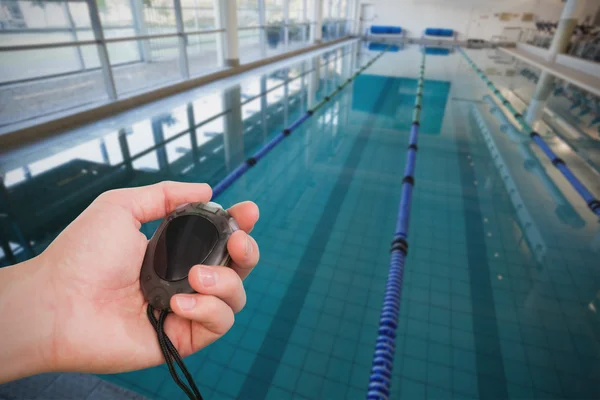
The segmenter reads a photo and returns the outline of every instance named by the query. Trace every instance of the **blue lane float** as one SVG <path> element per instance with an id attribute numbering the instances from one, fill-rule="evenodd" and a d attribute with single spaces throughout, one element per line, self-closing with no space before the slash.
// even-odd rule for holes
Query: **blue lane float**
<path id="1" fill-rule="evenodd" d="M 396 45 L 390 45 L 383 43 L 372 42 L 368 44 L 368 50 L 373 51 L 382 51 L 386 49 L 387 49 L 388 52 L 396 52 L 400 51 L 400 47 Z"/>
<path id="2" fill-rule="evenodd" d="M 402 29 L 401 27 L 397 26 L 382 26 L 374 25 L 370 27 L 370 33 L 374 35 L 383 34 L 401 34 L 403 30 Z"/>
<path id="3" fill-rule="evenodd" d="M 334 97 L 336 94 L 340 92 L 360 74 L 369 67 L 387 51 L 386 47 L 380 53 L 368 62 L 365 66 L 360 69 L 321 101 L 273 138 L 269 142 L 256 152 L 242 164 L 235 169 L 230 173 L 213 188 L 213 198 L 217 197 L 221 194 L 237 180 L 256 164 L 274 148 L 307 120 L 321 107 Z"/>
<path id="4" fill-rule="evenodd" d="M 423 49 L 426 55 L 443 56 L 448 56 L 451 52 L 452 51 L 448 48 L 440 47 L 435 47 L 427 46 Z"/>
<path id="5" fill-rule="evenodd" d="M 454 30 L 452 29 L 436 28 L 426 28 L 425 31 L 425 35 L 429 36 L 444 37 L 453 37 L 454 35 Z"/>
<path id="6" fill-rule="evenodd" d="M 600 217 L 600 202 L 575 175 L 569 168 L 564 160 L 557 156 L 537 132 L 526 122 L 524 118 L 502 94 L 483 72 L 467 55 L 462 48 L 458 47 L 459 51 L 472 68 L 487 85 L 489 89 L 494 94 L 513 116 L 522 128 L 538 146 L 542 151 L 582 198 L 593 213 Z"/>
<path id="7" fill-rule="evenodd" d="M 403 179 L 401 196 L 395 232 L 391 248 L 391 257 L 383 304 L 379 321 L 378 336 L 376 341 L 370 378 L 367 394 L 367 400 L 384 400 L 389 398 L 396 341 L 396 333 L 400 311 L 404 267 L 408 250 L 408 234 L 413 188 L 415 184 L 414 174 L 415 170 L 418 137 L 420 122 L 420 115 L 424 82 L 425 60 L 425 54 L 423 52 L 418 86 L 414 109 Z"/>

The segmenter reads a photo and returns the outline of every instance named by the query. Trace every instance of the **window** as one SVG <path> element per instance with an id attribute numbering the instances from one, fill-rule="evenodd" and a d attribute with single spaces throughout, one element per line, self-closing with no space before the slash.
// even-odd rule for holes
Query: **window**
<path id="1" fill-rule="evenodd" d="M 259 21 L 258 0 L 237 0 L 238 27 L 241 28 L 259 25 Z"/>
<path id="2" fill-rule="evenodd" d="M 0 110 L 0 132 L 10 131 L 13 124 L 60 112 L 73 112 L 115 99 L 122 97 L 187 78 L 202 75 L 218 69 L 220 62 L 217 58 L 217 40 L 221 32 L 201 32 L 215 29 L 215 11 L 212 0 L 181 0 L 184 32 L 190 32 L 183 43 L 178 38 L 174 0 L 96 0 L 95 4 L 84 0 L 0 0 L 0 48 L 0 62 L 2 66 L 0 77 L 0 96 L 6 106 Z M 90 12 L 96 11 L 104 41 L 96 41 Z M 187 66 L 182 65 L 184 52 L 187 53 Z M 59 43 L 57 47 L 42 47 L 50 43 Z M 112 79 L 102 72 L 110 68 Z M 104 54 L 104 48 L 109 58 L 100 58 Z"/>
<path id="3" fill-rule="evenodd" d="M 289 22 L 305 22 L 307 18 L 305 14 L 305 0 L 289 0 Z"/>
<path id="4" fill-rule="evenodd" d="M 266 24 L 279 24 L 283 23 L 284 18 L 283 13 L 283 4 L 284 0 L 265 0 L 265 4 Z"/>

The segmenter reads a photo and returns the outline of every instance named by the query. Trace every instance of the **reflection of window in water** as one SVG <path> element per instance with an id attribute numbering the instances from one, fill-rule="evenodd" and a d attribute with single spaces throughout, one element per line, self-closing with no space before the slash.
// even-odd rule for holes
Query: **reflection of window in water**
<path id="1" fill-rule="evenodd" d="M 224 131 L 224 116 L 222 116 L 208 123 L 204 124 L 196 129 L 196 137 L 199 148 L 203 144 L 209 141 L 216 136 L 222 135 Z"/>
<path id="2" fill-rule="evenodd" d="M 146 171 L 153 172 L 159 170 L 159 166 L 158 159 L 156 150 L 149 153 L 133 161 L 132 165 L 134 169 L 142 171 Z"/>
<path id="3" fill-rule="evenodd" d="M 188 129 L 189 128 L 188 119 L 187 109 L 187 105 L 183 105 L 172 110 L 169 114 L 170 114 L 169 123 L 163 123 L 163 133 L 165 140 Z"/>
<path id="4" fill-rule="evenodd" d="M 74 160 L 85 160 L 93 163 L 114 165 L 123 161 L 123 157 L 119 145 L 117 132 L 113 132 L 100 138 L 91 140 L 87 142 L 66 149 L 57 153 L 33 162 L 27 165 L 27 171 L 33 177 L 60 166 L 68 163 Z M 4 180 L 6 187 L 10 187 L 26 180 L 27 176 L 25 168 L 21 167 L 5 173 Z"/>
<path id="5" fill-rule="evenodd" d="M 129 151 L 132 157 L 141 152 L 155 145 L 152 130 L 151 120 L 144 120 L 131 125 L 131 129 L 128 129 L 127 136 L 127 142 L 129 149 Z"/>
<path id="6" fill-rule="evenodd" d="M 289 68 L 288 71 L 288 76 L 290 79 L 293 78 L 300 76 L 302 73 L 302 65 L 306 63 L 304 62 L 303 62 Z"/>
<path id="7" fill-rule="evenodd" d="M 192 148 L 191 144 L 191 140 L 189 135 L 183 135 L 183 136 L 172 141 L 167 144 L 166 147 L 167 157 L 169 164 L 171 164 L 182 157 L 190 152 Z"/>
<path id="8" fill-rule="evenodd" d="M 24 168 L 21 167 L 7 172 L 4 175 L 4 183 L 6 187 L 10 187 L 15 185 L 26 180 L 26 176 Z"/>
<path id="9" fill-rule="evenodd" d="M 266 86 L 267 90 L 275 87 L 281 85 L 284 81 L 285 80 L 277 77 L 269 77 L 266 81 Z"/>
<path id="10" fill-rule="evenodd" d="M 223 112 L 222 95 L 220 91 L 204 96 L 194 101 L 193 102 L 193 107 L 194 117 L 196 125 L 200 124 L 202 121 L 222 112 Z"/>
<path id="11" fill-rule="evenodd" d="M 241 85 L 241 95 L 242 101 L 251 97 L 258 96 L 261 92 L 261 77 L 255 77 L 245 80 Z"/>
<path id="12" fill-rule="evenodd" d="M 289 81 L 288 88 L 289 94 L 293 94 L 296 93 L 301 90 L 302 86 L 302 84 L 301 79 L 296 79 L 290 82 Z"/>
<path id="13" fill-rule="evenodd" d="M 259 97 L 247 103 L 242 106 L 242 117 L 244 118 L 249 117 L 261 111 L 261 98 Z"/>
<path id="14" fill-rule="evenodd" d="M 275 103 L 279 101 L 283 98 L 285 94 L 285 90 L 283 86 L 273 90 L 267 94 L 267 103 L 270 105 Z"/>

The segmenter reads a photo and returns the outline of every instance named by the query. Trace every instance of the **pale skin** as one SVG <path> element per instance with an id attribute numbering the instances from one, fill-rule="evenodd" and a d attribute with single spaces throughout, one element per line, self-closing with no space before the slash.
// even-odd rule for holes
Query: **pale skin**
<path id="1" fill-rule="evenodd" d="M 163 218 L 181 204 L 210 200 L 212 192 L 208 185 L 170 182 L 163 182 L 155 185 L 107 192 L 100 196 L 54 240 L 52 244 L 39 256 L 17 265 L 0 269 L 0 383 L 44 372 L 68 371 L 98 373 L 115 373 L 140 369 L 161 364 L 164 360 L 157 341 L 156 333 L 148 321 L 146 313 L 147 304 L 142 295 L 139 284 L 139 275 L 148 239 L 139 230 L 142 223 Z M 258 207 L 252 201 L 235 204 L 228 210 L 241 227 L 228 241 L 228 249 L 233 261 L 231 268 L 219 266 L 193 266 L 188 279 L 197 294 L 173 296 L 170 303 L 173 313 L 166 320 L 165 331 L 182 356 L 190 355 L 223 336 L 234 324 L 234 315 L 245 306 L 246 296 L 242 282 L 259 260 L 259 250 L 256 242 L 249 234 L 259 217 Z"/>

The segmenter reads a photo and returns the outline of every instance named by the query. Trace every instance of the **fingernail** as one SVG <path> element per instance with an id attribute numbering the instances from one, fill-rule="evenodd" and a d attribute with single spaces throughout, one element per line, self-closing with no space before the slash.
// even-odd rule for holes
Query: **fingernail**
<path id="1" fill-rule="evenodd" d="M 210 287 L 215 285 L 218 278 L 218 276 L 216 272 L 212 269 L 207 267 L 202 266 L 198 268 L 198 276 L 201 283 L 204 287 Z"/>
<path id="2" fill-rule="evenodd" d="M 178 307 L 182 310 L 189 310 L 193 309 L 196 303 L 196 299 L 194 296 L 182 295 L 178 295 L 180 296 L 176 296 L 176 300 Z"/>
<path id="3" fill-rule="evenodd" d="M 248 256 L 252 254 L 253 250 L 253 245 L 251 240 L 249 236 L 247 236 L 246 241 L 245 250 L 246 256 Z"/>

